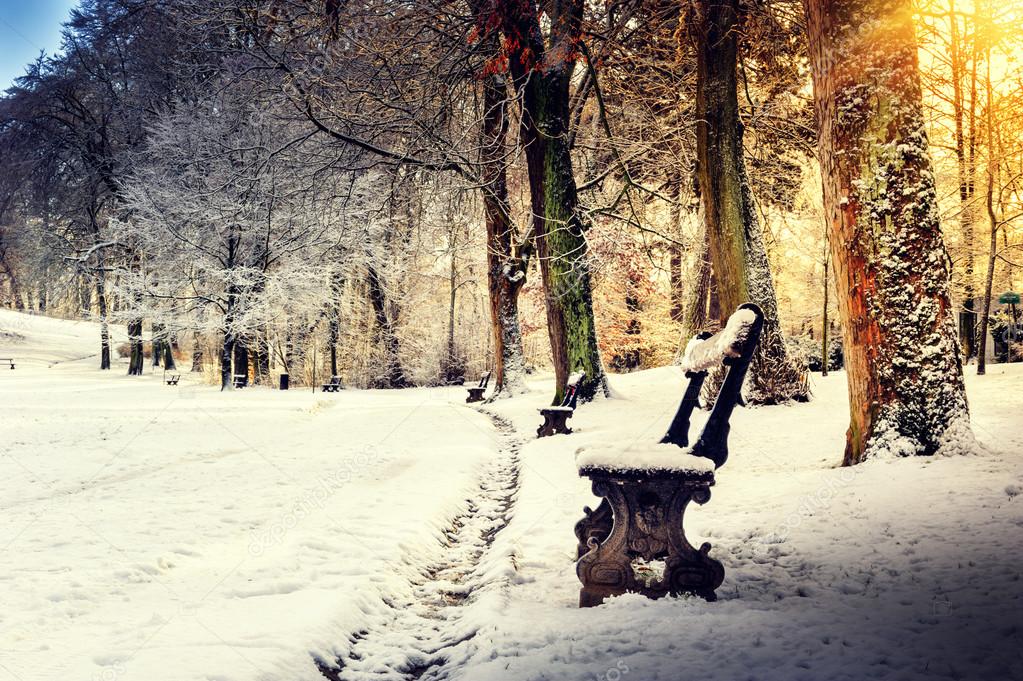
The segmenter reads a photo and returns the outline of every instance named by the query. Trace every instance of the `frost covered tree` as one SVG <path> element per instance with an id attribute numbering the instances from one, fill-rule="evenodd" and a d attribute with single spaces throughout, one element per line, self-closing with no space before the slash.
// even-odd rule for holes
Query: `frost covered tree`
<path id="1" fill-rule="evenodd" d="M 162 327 L 171 331 L 195 328 L 222 336 L 220 363 L 222 389 L 231 388 L 233 368 L 247 372 L 249 340 L 265 335 L 268 324 L 282 315 L 304 313 L 323 304 L 322 289 L 330 281 L 330 269 L 318 255 L 317 247 L 325 250 L 335 210 L 317 191 L 330 184 L 295 153 L 308 136 L 293 135 L 243 94 L 224 87 L 218 95 L 180 106 L 154 124 L 144 154 L 123 190 L 127 216 L 117 223 L 120 235 L 131 240 L 140 255 L 140 265 L 122 274 L 125 300 L 132 301 L 121 314 L 159 319 Z"/>
<path id="2" fill-rule="evenodd" d="M 804 0 L 809 35 L 826 216 L 844 334 L 851 414 L 844 461 L 849 466 L 872 456 L 928 454 L 966 451 L 973 443 L 949 289 L 949 267 L 937 214 L 935 188 L 923 118 L 915 30 L 908 0 Z"/>

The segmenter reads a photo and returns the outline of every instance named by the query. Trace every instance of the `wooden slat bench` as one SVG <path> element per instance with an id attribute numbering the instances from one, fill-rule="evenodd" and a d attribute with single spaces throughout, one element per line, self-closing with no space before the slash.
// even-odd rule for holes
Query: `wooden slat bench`
<path id="1" fill-rule="evenodd" d="M 180 374 L 172 374 L 165 379 L 167 385 L 177 385 L 180 379 Z"/>
<path id="2" fill-rule="evenodd" d="M 247 387 L 248 383 L 248 376 L 243 374 L 236 374 L 238 375 L 233 375 L 233 379 L 232 383 L 233 387 L 237 389 L 241 389 Z"/>
<path id="3" fill-rule="evenodd" d="M 340 376 L 332 376 L 329 382 L 322 384 L 321 391 L 324 392 L 339 392 L 343 387 L 343 386 Z"/>
<path id="4" fill-rule="evenodd" d="M 580 607 L 599 605 L 607 597 L 633 591 L 655 599 L 664 595 L 693 594 L 712 600 L 725 575 L 722 564 L 709 556 L 710 543 L 703 543 L 697 550 L 686 538 L 683 524 L 685 509 L 691 501 L 701 505 L 710 500 L 710 487 L 715 484 L 714 471 L 726 461 L 729 418 L 740 397 L 741 388 L 762 329 L 763 315 L 757 306 L 746 303 L 739 308 L 722 331 L 716 335 L 702 334 L 688 344 L 682 365 L 689 383 L 667 433 L 657 445 L 633 446 L 624 451 L 614 446 L 591 448 L 579 452 L 576 461 L 580 475 L 591 479 L 593 493 L 603 499 L 595 512 L 587 507 L 574 530 L 578 539 L 576 573 L 581 582 Z M 708 370 L 717 365 L 727 366 L 727 373 L 707 421 L 694 446 L 688 446 L 689 421 Z"/>
<path id="5" fill-rule="evenodd" d="M 15 367 L 15 362 L 13 358 L 0 358 L 0 362 L 4 362 L 9 364 L 9 369 L 14 371 Z"/>
<path id="6" fill-rule="evenodd" d="M 567 419 L 572 417 L 577 404 L 577 392 L 580 383 L 585 376 L 585 372 L 577 372 L 570 375 L 567 380 L 563 399 L 560 405 L 543 408 L 539 410 L 545 421 L 537 428 L 537 437 L 544 437 L 556 434 L 571 434 L 572 430 L 567 425 Z"/>
<path id="7" fill-rule="evenodd" d="M 475 403 L 483 400 L 483 396 L 487 387 L 491 374 L 490 370 L 482 374 L 480 381 L 476 386 L 468 387 L 467 390 L 469 394 L 466 398 L 466 403 Z"/>

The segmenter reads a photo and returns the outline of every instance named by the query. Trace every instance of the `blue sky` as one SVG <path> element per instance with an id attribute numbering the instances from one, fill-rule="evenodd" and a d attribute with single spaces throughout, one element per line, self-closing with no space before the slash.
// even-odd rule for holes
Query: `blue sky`
<path id="1" fill-rule="evenodd" d="M 77 4 L 77 0 L 0 0 L 0 92 L 10 86 L 15 78 L 23 74 L 26 65 L 34 60 L 42 49 L 51 55 L 59 48 L 61 24 L 67 19 L 70 9 Z"/>

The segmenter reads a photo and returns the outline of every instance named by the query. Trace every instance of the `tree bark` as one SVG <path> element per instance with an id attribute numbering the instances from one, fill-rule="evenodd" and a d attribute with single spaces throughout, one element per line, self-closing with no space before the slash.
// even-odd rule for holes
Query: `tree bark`
<path id="1" fill-rule="evenodd" d="M 130 358 L 128 371 L 128 375 L 142 375 L 144 368 L 144 352 L 142 336 L 143 328 L 143 320 L 137 317 L 128 323 L 128 332 L 130 347 Z"/>
<path id="2" fill-rule="evenodd" d="M 973 443 L 950 293 L 949 271 L 936 208 L 937 201 L 923 118 L 912 7 L 908 0 L 803 0 L 807 16 L 825 210 L 844 336 L 851 416 L 844 461 L 849 466 L 872 456 L 966 451 Z"/>
<path id="3" fill-rule="evenodd" d="M 518 310 L 518 296 L 526 278 L 530 248 L 528 241 L 516 252 L 515 238 L 516 230 L 511 218 L 508 199 L 507 176 L 508 153 L 506 147 L 506 138 L 509 124 L 507 115 L 508 89 L 504 78 L 495 73 L 485 79 L 483 85 L 484 110 L 481 145 L 482 181 L 481 186 L 487 235 L 488 288 L 491 317 L 491 329 L 494 348 L 493 370 L 494 396 L 526 393 L 525 366 Z"/>
<path id="4" fill-rule="evenodd" d="M 583 5 L 581 0 L 560 1 L 547 9 L 551 24 L 549 46 L 545 46 L 536 4 L 529 0 L 501 11 L 501 22 L 506 44 L 511 46 L 508 62 L 521 103 L 520 124 L 528 171 L 536 248 L 545 289 L 548 326 L 556 378 L 555 404 L 561 401 L 569 372 L 585 371 L 585 378 L 578 388 L 579 399 L 589 400 L 598 392 L 609 393 L 597 342 L 585 226 L 579 213 L 577 191 L 568 141 L 570 120 L 569 89 L 580 34 Z"/>
<path id="5" fill-rule="evenodd" d="M 249 350 L 246 338 L 236 338 L 233 349 L 233 376 L 238 376 L 242 377 L 246 386 L 249 382 Z"/>
<path id="6" fill-rule="evenodd" d="M 191 372 L 201 372 L 202 368 L 203 352 L 199 334 L 196 330 L 193 334 L 192 361 Z"/>
<path id="7" fill-rule="evenodd" d="M 107 301 L 105 289 L 105 285 L 103 272 L 96 273 L 96 291 L 99 316 L 101 343 L 101 370 L 109 370 L 111 366 L 110 337 L 107 316 Z"/>
<path id="8" fill-rule="evenodd" d="M 720 303 L 722 322 L 743 303 L 752 302 L 761 306 L 765 316 L 762 336 L 750 369 L 748 401 L 755 404 L 771 404 L 809 397 L 804 374 L 788 360 L 780 328 L 775 293 L 762 231 L 757 218 L 746 171 L 743 147 L 743 127 L 739 117 L 737 89 L 737 38 L 738 0 L 696 0 L 697 93 L 696 100 L 698 173 L 701 197 Z"/>
<path id="9" fill-rule="evenodd" d="M 367 281 L 371 303 L 377 324 L 380 341 L 386 354 L 386 366 L 383 373 L 379 378 L 380 386 L 390 388 L 402 388 L 411 387 L 411 381 L 407 378 L 400 359 L 400 350 L 398 338 L 394 332 L 392 323 L 387 313 L 386 299 L 379 276 L 375 268 L 371 266 L 367 268 Z"/>

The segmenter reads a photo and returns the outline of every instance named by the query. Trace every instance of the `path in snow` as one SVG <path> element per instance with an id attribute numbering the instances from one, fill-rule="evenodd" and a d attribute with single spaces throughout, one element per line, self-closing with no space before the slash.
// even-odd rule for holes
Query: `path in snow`
<path id="1" fill-rule="evenodd" d="M 355 634 L 348 656 L 330 663 L 318 660 L 317 665 L 324 677 L 332 681 L 445 679 L 458 664 L 459 653 L 480 629 L 465 615 L 472 610 L 482 592 L 499 590 L 506 584 L 485 567 L 491 562 L 484 559 L 498 534 L 509 522 L 519 483 L 519 453 L 522 443 L 507 420 L 488 413 L 502 439 L 499 455 L 482 470 L 477 492 L 444 531 L 442 540 L 427 554 L 421 546 L 409 551 L 404 560 L 405 565 L 416 568 L 405 594 L 387 602 L 390 612 L 371 626 Z"/>

